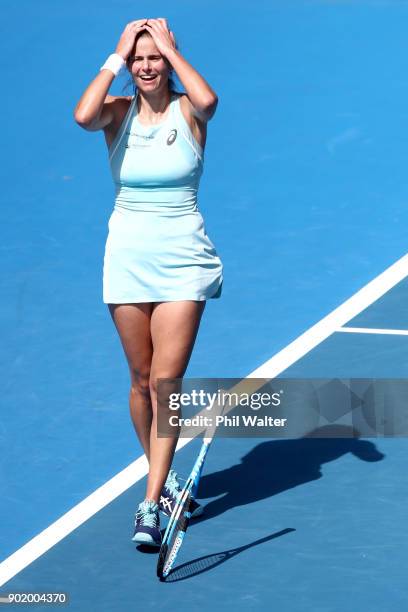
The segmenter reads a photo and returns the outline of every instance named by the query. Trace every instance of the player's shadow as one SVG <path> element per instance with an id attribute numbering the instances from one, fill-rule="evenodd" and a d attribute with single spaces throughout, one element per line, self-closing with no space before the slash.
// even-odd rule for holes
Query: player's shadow
<path id="1" fill-rule="evenodd" d="M 243 506 L 272 496 L 292 488 L 322 477 L 321 466 L 346 454 L 350 453 L 361 460 L 369 462 L 380 461 L 385 457 L 371 441 L 358 439 L 358 433 L 346 426 L 325 426 L 315 430 L 304 437 L 297 439 L 273 440 L 260 443 L 242 458 L 240 463 L 225 469 L 201 476 L 197 498 L 219 497 L 206 505 L 204 514 L 192 521 L 190 525 L 215 517 L 237 506 Z"/>

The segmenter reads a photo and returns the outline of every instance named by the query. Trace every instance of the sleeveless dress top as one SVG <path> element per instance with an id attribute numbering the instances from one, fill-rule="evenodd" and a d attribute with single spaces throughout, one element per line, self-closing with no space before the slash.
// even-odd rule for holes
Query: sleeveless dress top
<path id="1" fill-rule="evenodd" d="M 109 148 L 109 160 L 116 193 L 114 207 L 109 220 L 103 267 L 103 302 L 113 304 L 187 300 L 203 300 L 220 297 L 223 283 L 223 265 L 206 231 L 203 217 L 198 209 L 197 194 L 203 169 L 204 152 L 192 133 L 180 107 L 180 94 L 172 91 L 170 104 L 165 120 L 155 125 L 143 125 L 137 117 L 137 95 L 133 96 L 127 113 L 115 138 Z"/>

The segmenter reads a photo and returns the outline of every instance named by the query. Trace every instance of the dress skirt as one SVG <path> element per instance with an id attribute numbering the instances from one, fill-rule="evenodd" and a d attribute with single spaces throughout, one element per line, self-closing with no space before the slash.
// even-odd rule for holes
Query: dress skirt
<path id="1" fill-rule="evenodd" d="M 214 246 L 206 232 L 203 217 L 198 210 L 179 211 L 175 212 L 132 210 L 124 208 L 114 208 L 108 223 L 108 236 L 106 241 L 103 268 L 103 302 L 115 304 L 189 300 L 201 301 L 221 297 L 223 278 L 223 266 Z"/>

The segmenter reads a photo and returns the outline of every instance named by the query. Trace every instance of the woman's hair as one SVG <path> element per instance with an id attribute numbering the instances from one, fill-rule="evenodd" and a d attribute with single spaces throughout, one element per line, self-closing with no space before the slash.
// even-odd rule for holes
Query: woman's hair
<path id="1" fill-rule="evenodd" d="M 164 59 L 169 66 L 170 73 L 168 79 L 168 88 L 172 91 L 176 89 L 176 84 L 172 76 L 173 69 L 167 60 L 168 59 Z M 135 83 L 133 78 L 131 77 L 126 83 L 122 89 L 122 94 L 130 87 L 132 87 L 133 94 L 136 95 L 137 91 L 137 86 Z M 137 42 L 140 37 L 145 36 L 151 36 L 151 34 L 145 30 L 144 30 L 136 35 L 134 46 L 132 50 L 131 55 L 135 52 Z M 175 48 L 179 51 L 179 47 L 176 41 Z M 127 60 L 126 65 L 129 72 L 129 66 Z"/>

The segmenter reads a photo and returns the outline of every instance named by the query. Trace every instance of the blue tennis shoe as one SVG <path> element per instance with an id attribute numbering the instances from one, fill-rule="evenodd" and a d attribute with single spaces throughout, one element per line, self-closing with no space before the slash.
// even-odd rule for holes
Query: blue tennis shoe
<path id="1" fill-rule="evenodd" d="M 159 512 L 159 506 L 155 501 L 146 499 L 138 507 L 138 509 L 135 515 L 135 527 L 132 541 L 138 544 L 142 544 L 150 546 L 161 547 L 161 538 Z"/>
<path id="2" fill-rule="evenodd" d="M 177 473 L 172 468 L 169 472 L 167 479 L 161 493 L 159 504 L 159 508 L 162 513 L 170 517 L 179 497 L 181 491 L 181 487 L 179 482 Z M 191 518 L 197 517 L 203 514 L 203 506 L 200 504 L 193 498 L 190 506 Z"/>

